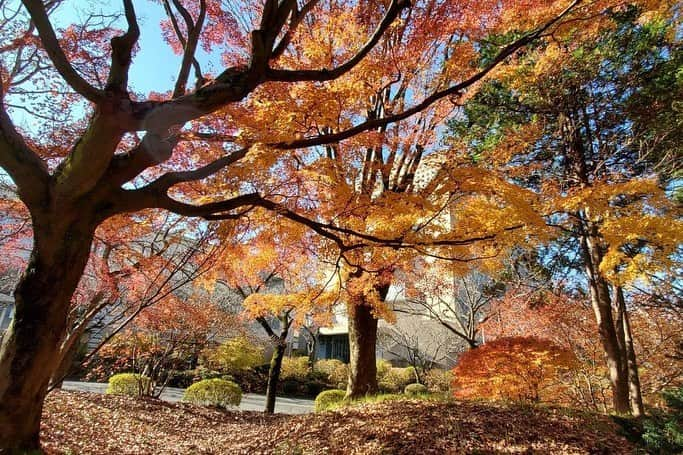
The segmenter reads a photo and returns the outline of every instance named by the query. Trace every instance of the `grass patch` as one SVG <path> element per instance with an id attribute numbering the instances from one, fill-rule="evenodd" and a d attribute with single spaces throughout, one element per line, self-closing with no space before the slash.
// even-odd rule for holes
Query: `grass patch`
<path id="1" fill-rule="evenodd" d="M 412 395 L 407 395 L 400 393 L 381 393 L 374 395 L 367 395 L 360 398 L 350 399 L 346 399 L 333 404 L 326 409 L 329 410 L 336 410 L 349 407 L 359 407 L 379 403 L 397 401 L 407 401 L 414 400 L 447 403 L 455 400 L 447 393 L 424 393 Z"/>

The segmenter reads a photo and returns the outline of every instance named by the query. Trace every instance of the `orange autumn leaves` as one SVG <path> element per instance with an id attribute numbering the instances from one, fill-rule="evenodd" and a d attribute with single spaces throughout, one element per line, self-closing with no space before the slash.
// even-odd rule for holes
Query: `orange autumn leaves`
<path id="1" fill-rule="evenodd" d="M 481 398 L 537 402 L 551 400 L 563 386 L 560 380 L 561 375 L 577 367 L 578 362 L 573 353 L 558 346 L 547 340 L 534 337 L 510 337 L 496 339 L 463 354 L 454 370 L 455 379 L 453 383 L 454 393 L 457 398 Z"/>

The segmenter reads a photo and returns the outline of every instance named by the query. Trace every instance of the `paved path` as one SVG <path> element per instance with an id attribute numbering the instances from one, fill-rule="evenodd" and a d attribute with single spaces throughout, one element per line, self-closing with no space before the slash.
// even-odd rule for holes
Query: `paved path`
<path id="1" fill-rule="evenodd" d="M 285 414 L 303 414 L 313 412 L 313 400 L 283 397 L 277 397 L 276 402 L 275 412 Z M 104 393 L 108 384 L 98 383 L 65 381 L 63 384 L 63 390 L 73 390 L 97 393 Z M 251 394 L 243 394 L 239 409 L 251 411 L 263 411 L 265 407 L 265 395 Z M 185 389 L 166 387 L 160 397 L 163 401 L 176 402 L 180 401 Z"/>

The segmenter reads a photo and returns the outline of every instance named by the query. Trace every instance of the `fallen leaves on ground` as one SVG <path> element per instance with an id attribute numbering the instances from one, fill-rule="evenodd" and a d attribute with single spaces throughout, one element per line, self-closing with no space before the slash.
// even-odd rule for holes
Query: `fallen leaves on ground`
<path id="1" fill-rule="evenodd" d="M 226 411 L 179 403 L 77 392 L 56 391 L 49 395 L 45 404 L 42 432 L 43 445 L 47 453 L 108 454 L 194 454 L 215 453 L 228 454 L 289 453 L 320 454 L 327 453 L 371 454 L 514 453 L 591 454 L 597 453 L 614 454 L 631 453 L 632 447 L 624 438 L 616 434 L 616 428 L 609 418 L 554 408 L 513 407 L 475 402 L 447 403 L 411 400 L 392 401 L 342 409 L 334 412 L 298 416 L 266 415 L 258 412 Z"/>

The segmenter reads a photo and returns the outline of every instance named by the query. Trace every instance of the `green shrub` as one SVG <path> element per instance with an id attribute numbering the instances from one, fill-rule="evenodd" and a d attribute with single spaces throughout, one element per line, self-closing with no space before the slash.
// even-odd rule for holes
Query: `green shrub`
<path id="1" fill-rule="evenodd" d="M 238 337 L 229 340 L 217 347 L 203 352 L 203 363 L 208 370 L 216 370 L 225 373 L 233 374 L 239 372 L 252 369 L 264 363 L 263 349 L 244 337 Z"/>
<path id="2" fill-rule="evenodd" d="M 391 369 L 392 365 L 389 361 L 385 360 L 379 360 L 376 362 L 377 378 L 378 382 L 380 382 L 384 377 Z"/>
<path id="3" fill-rule="evenodd" d="M 415 396 L 425 394 L 429 391 L 428 390 L 426 386 L 422 384 L 417 383 L 413 383 L 406 386 L 404 390 L 405 395 L 411 396 Z"/>
<path id="4" fill-rule="evenodd" d="M 643 425 L 643 432 L 642 439 L 649 453 L 683 453 L 683 387 L 664 391 L 662 394 L 666 404 L 667 409 L 659 412 L 654 412 L 652 416 L 644 420 Z"/>
<path id="5" fill-rule="evenodd" d="M 183 396 L 183 401 L 200 405 L 222 407 L 237 406 L 241 403 L 242 392 L 238 385 L 231 381 L 215 378 L 217 379 L 209 379 L 200 381 L 187 388 Z"/>
<path id="6" fill-rule="evenodd" d="M 143 396 L 150 395 L 153 391 L 152 382 L 150 378 L 141 374 L 131 373 L 121 373 L 109 377 L 108 386 L 105 392 L 107 394 L 111 394 L 133 396 Z"/>
<path id="7" fill-rule="evenodd" d="M 333 389 L 321 392 L 315 399 L 315 412 L 321 412 L 327 410 L 343 401 L 346 393 L 344 390 Z"/>
<path id="8" fill-rule="evenodd" d="M 325 359 L 317 361 L 314 365 L 314 371 L 321 373 L 329 384 L 335 384 L 346 383 L 348 376 L 348 365 L 337 359 Z"/>
<path id="9" fill-rule="evenodd" d="M 453 375 L 451 370 L 432 369 L 425 373 L 424 382 L 430 392 L 449 392 L 451 389 L 451 385 L 453 381 Z"/>
<path id="10" fill-rule="evenodd" d="M 406 368 L 392 368 L 379 380 L 379 386 L 381 391 L 393 393 L 400 393 L 409 384 L 413 383 L 416 379 L 415 375 L 415 371 L 413 367 L 408 367 Z"/>
<path id="11" fill-rule="evenodd" d="M 282 380 L 293 379 L 302 381 L 307 379 L 307 378 L 311 372 L 309 365 L 309 361 L 307 357 L 285 357 L 283 359 L 280 377 Z"/>

